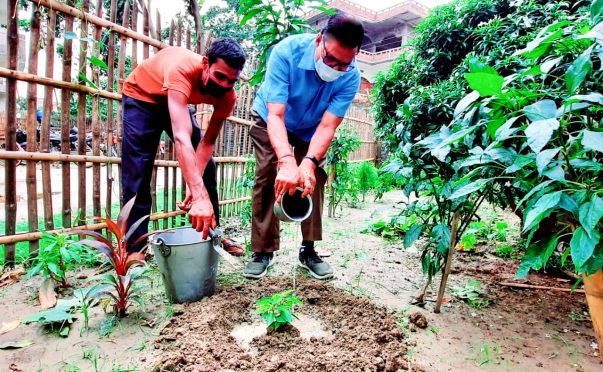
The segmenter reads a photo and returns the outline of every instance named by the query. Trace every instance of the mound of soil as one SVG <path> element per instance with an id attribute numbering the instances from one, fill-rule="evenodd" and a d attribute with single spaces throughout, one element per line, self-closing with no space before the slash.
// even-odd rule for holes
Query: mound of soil
<path id="1" fill-rule="evenodd" d="M 422 370 L 410 364 L 406 357 L 406 345 L 393 315 L 385 309 L 327 284 L 303 278 L 299 279 L 296 295 L 305 304 L 295 312 L 320 320 L 327 337 L 305 339 L 300 337 L 298 332 L 274 332 L 254 338 L 250 345 L 254 352 L 246 351 L 238 345 L 231 332 L 238 324 L 253 321 L 256 300 L 291 287 L 291 279 L 279 278 L 266 278 L 250 285 L 233 287 L 220 290 L 210 298 L 186 306 L 183 314 L 171 319 L 155 342 L 156 351 L 151 367 L 156 370 L 203 371 L 234 369 L 261 371 L 339 371 L 366 370 L 375 371 Z"/>

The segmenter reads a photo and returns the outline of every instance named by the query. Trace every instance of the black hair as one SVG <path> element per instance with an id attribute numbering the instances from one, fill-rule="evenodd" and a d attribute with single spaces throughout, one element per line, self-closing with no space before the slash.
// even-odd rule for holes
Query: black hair
<path id="1" fill-rule="evenodd" d="M 215 39 L 207 50 L 205 54 L 208 57 L 209 65 L 211 65 L 219 59 L 223 59 L 229 67 L 236 69 L 242 70 L 246 60 L 244 52 L 238 42 L 231 38 L 226 37 Z"/>
<path id="2" fill-rule="evenodd" d="M 354 48 L 359 49 L 364 39 L 364 28 L 361 22 L 354 17 L 343 13 L 339 13 L 330 17 L 326 26 L 322 29 L 322 34 L 332 36 L 345 46 L 349 48 Z"/>

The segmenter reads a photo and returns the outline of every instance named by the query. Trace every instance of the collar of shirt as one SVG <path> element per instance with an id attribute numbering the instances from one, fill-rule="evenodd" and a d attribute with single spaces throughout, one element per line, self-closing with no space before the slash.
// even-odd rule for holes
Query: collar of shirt
<path id="1" fill-rule="evenodd" d="M 315 54 L 316 48 L 315 43 L 315 39 L 312 39 L 312 40 L 308 45 L 298 65 L 299 68 L 307 70 L 315 70 Z"/>

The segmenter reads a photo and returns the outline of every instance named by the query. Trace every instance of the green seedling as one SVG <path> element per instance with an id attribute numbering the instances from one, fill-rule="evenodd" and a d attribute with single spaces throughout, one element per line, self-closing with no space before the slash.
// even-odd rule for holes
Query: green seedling
<path id="1" fill-rule="evenodd" d="M 74 298 L 78 300 L 79 304 L 78 305 L 81 311 L 84 318 L 84 326 L 80 330 L 80 336 L 84 330 L 88 332 L 89 326 L 89 309 L 92 307 L 97 305 L 99 301 L 99 295 L 104 288 L 104 286 L 100 285 L 97 285 L 86 288 L 79 288 L 74 291 Z"/>
<path id="2" fill-rule="evenodd" d="M 458 298 L 465 301 L 469 306 L 479 309 L 486 307 L 490 304 L 489 300 L 482 297 L 484 294 L 480 282 L 474 279 L 469 279 L 465 285 L 466 286 L 453 286 L 451 289 L 453 295 Z"/>
<path id="3" fill-rule="evenodd" d="M 293 295 L 293 290 L 286 290 L 268 297 L 262 298 L 256 302 L 256 311 L 267 324 L 268 329 L 272 329 L 277 330 L 284 325 L 290 324 L 295 316 L 294 311 L 294 305 L 303 305 L 302 301 Z"/>

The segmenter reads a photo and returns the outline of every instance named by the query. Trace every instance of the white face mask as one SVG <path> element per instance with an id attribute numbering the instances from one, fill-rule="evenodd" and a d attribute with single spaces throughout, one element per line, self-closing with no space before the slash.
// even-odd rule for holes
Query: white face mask
<path id="1" fill-rule="evenodd" d="M 315 68 L 321 80 L 327 82 L 331 82 L 337 79 L 343 75 L 347 71 L 340 71 L 333 68 L 325 64 L 322 58 L 317 59 L 319 60 L 315 60 Z"/>

